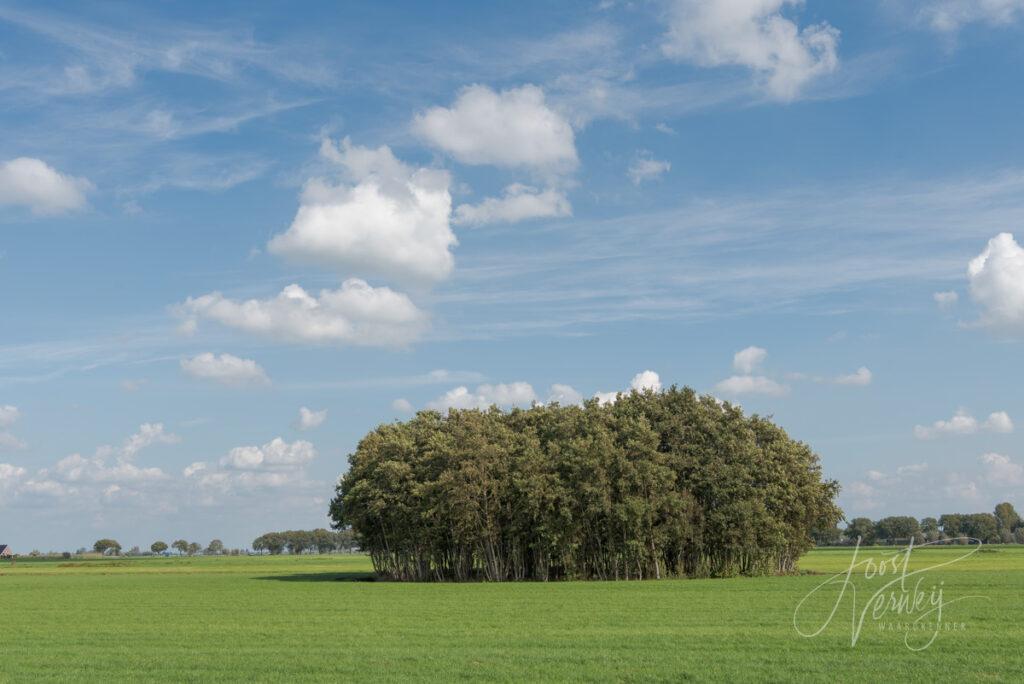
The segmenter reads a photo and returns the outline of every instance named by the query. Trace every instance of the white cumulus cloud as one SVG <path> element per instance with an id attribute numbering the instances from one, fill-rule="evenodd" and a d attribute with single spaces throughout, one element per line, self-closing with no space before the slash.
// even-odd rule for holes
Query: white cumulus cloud
<path id="1" fill-rule="evenodd" d="M 985 477 L 990 483 L 1001 486 L 1018 486 L 1024 483 L 1024 466 L 1014 462 L 1007 456 L 996 453 L 985 453 L 979 459 L 986 469 Z"/>
<path id="2" fill-rule="evenodd" d="M 917 425 L 914 429 L 915 436 L 919 439 L 932 439 L 944 435 L 970 435 L 984 431 L 996 433 L 1011 433 L 1014 429 L 1014 425 L 1008 414 L 1004 411 L 992 412 L 985 421 L 979 421 L 965 409 L 960 408 L 949 420 L 937 420 L 930 426 Z"/>
<path id="3" fill-rule="evenodd" d="M 26 157 L 0 162 L 0 205 L 13 205 L 27 207 L 36 215 L 54 215 L 82 209 L 86 206 L 86 194 L 93 186 L 88 180 L 62 174 L 41 160 Z"/>
<path id="4" fill-rule="evenodd" d="M 429 317 L 404 294 L 385 287 L 373 287 L 362 280 L 353 278 L 345 281 L 339 290 L 320 290 L 319 296 L 315 296 L 296 284 L 288 285 L 275 298 L 239 301 L 227 298 L 216 292 L 189 299 L 177 307 L 178 314 L 193 320 L 204 318 L 232 328 L 285 341 L 312 344 L 338 344 L 403 346 L 417 339 L 427 327 Z"/>
<path id="5" fill-rule="evenodd" d="M 391 404 L 392 409 L 397 412 L 408 414 L 414 413 L 415 409 L 411 402 L 404 398 L 399 398 L 394 400 Z"/>
<path id="6" fill-rule="evenodd" d="M 533 84 L 498 92 L 480 84 L 463 88 L 450 108 L 434 107 L 416 116 L 412 125 L 414 132 L 430 144 L 446 152 L 462 163 L 477 165 L 482 164 L 514 168 L 526 168 L 563 174 L 574 169 L 578 161 L 572 127 L 564 117 L 547 105 L 543 90 Z"/>
<path id="7" fill-rule="evenodd" d="M 433 283 L 447 278 L 454 266 L 450 249 L 458 243 L 449 224 L 451 208 L 450 177 L 445 170 L 426 168 L 413 168 L 399 161 L 387 146 L 373 149 L 352 145 L 346 137 L 338 147 L 328 140 L 323 141 L 321 152 L 324 157 L 338 164 L 344 178 L 337 183 L 321 178 L 309 179 L 302 193 L 299 209 L 289 229 L 271 239 L 268 245 L 269 252 L 303 261 L 320 263 L 360 277 L 379 275 L 409 282 Z"/>
<path id="8" fill-rule="evenodd" d="M 183 477 L 190 478 L 208 469 L 208 464 L 204 462 L 195 462 L 183 469 Z"/>
<path id="9" fill-rule="evenodd" d="M 485 409 L 493 405 L 504 407 L 516 406 L 527 407 L 539 399 L 530 383 L 520 382 L 493 384 L 483 384 L 478 386 L 475 391 L 471 391 L 465 386 L 456 387 L 427 404 L 427 408 L 440 411 L 444 411 L 450 408 L 459 409 Z"/>
<path id="10" fill-rule="evenodd" d="M 651 370 L 645 370 L 636 374 L 631 381 L 630 386 L 630 390 L 640 392 L 647 390 L 651 390 L 655 392 L 660 391 L 662 387 L 659 374 Z M 603 392 L 599 391 L 592 396 L 602 405 L 614 403 L 617 399 L 620 392 L 618 391 Z"/>
<path id="11" fill-rule="evenodd" d="M 631 389 L 640 392 L 648 390 L 659 392 L 662 387 L 659 374 L 651 370 L 644 370 L 633 377 L 630 385 Z"/>
<path id="12" fill-rule="evenodd" d="M 23 478 L 27 475 L 27 469 L 7 463 L 0 463 L 0 494 L 7 494 L 15 491 Z M 5 503 L 4 498 L 0 498 L 0 507 Z"/>
<path id="13" fill-rule="evenodd" d="M 320 426 L 327 419 L 327 410 L 314 411 L 304 406 L 299 408 L 299 415 L 296 427 L 300 430 L 309 430 Z"/>
<path id="14" fill-rule="evenodd" d="M 99 497 L 140 498 L 155 501 L 155 497 L 173 487 L 173 480 L 161 468 L 136 465 L 135 458 L 145 449 L 155 444 L 173 444 L 180 441 L 179 437 L 167 431 L 161 423 L 144 423 L 118 446 L 108 444 L 97 447 L 91 457 L 75 452 L 61 459 L 50 467 L 40 469 L 31 477 L 23 469 L 15 493 L 21 495 L 54 497 L 74 506 L 91 506 Z"/>
<path id="15" fill-rule="evenodd" d="M 318 455 L 315 448 L 309 441 L 299 440 L 289 443 L 280 438 L 276 438 L 261 446 L 245 446 L 233 448 L 218 464 L 195 462 L 184 469 L 183 474 L 187 480 L 205 491 L 229 494 L 265 489 L 295 488 L 312 484 L 307 480 L 305 468 Z"/>
<path id="16" fill-rule="evenodd" d="M 556 402 L 563 406 L 581 404 L 583 400 L 582 394 L 573 387 L 569 385 L 556 383 L 551 385 L 548 396 L 547 403 L 551 403 Z"/>
<path id="17" fill-rule="evenodd" d="M 145 423 L 140 426 L 138 431 L 126 439 L 121 449 L 121 453 L 125 459 L 132 459 L 142 450 L 151 445 L 159 443 L 168 444 L 175 444 L 181 441 L 178 436 L 165 430 L 162 423 Z"/>
<path id="18" fill-rule="evenodd" d="M 277 467 L 288 468 L 303 465 L 313 460 L 317 454 L 316 450 L 310 442 L 301 440 L 289 443 L 279 437 L 261 446 L 246 446 L 233 448 L 220 462 L 222 466 L 240 470 L 252 470 L 262 468 L 273 468 Z"/>
<path id="19" fill-rule="evenodd" d="M 762 364 L 768 353 L 764 348 L 754 346 L 750 346 L 734 354 L 733 360 L 733 368 L 737 371 L 743 374 L 751 374 Z"/>
<path id="20" fill-rule="evenodd" d="M 778 100 L 791 100 L 797 97 L 804 86 L 814 78 L 835 71 L 838 65 L 837 47 L 839 39 L 839 31 L 825 22 L 800 28 L 793 20 L 783 15 L 783 10 L 791 10 L 802 5 L 803 0 L 673 0 L 669 14 L 669 30 L 661 49 L 668 58 L 688 61 L 707 67 L 734 65 L 750 68 L 761 78 L 768 93 Z"/>
<path id="21" fill-rule="evenodd" d="M 1014 425 L 1008 414 L 1004 411 L 1000 411 L 991 413 L 982 426 L 985 429 L 993 432 L 1007 434 L 1014 432 Z"/>
<path id="22" fill-rule="evenodd" d="M 192 377 L 211 380 L 227 385 L 268 384 L 269 379 L 262 367 L 253 360 L 240 358 L 230 354 L 215 355 L 210 352 L 206 352 L 189 359 L 183 359 L 180 363 L 182 370 Z"/>
<path id="23" fill-rule="evenodd" d="M 487 198 L 475 205 L 467 204 L 459 205 L 455 211 L 454 223 L 458 225 L 476 226 L 495 223 L 513 223 L 538 218 L 564 217 L 572 214 L 571 204 L 564 193 L 550 188 L 543 190 L 517 183 L 507 186 L 501 198 Z"/>
<path id="24" fill-rule="evenodd" d="M 972 298 L 982 309 L 980 323 L 1000 331 L 1024 332 L 1024 251 L 1011 233 L 1001 233 L 989 241 L 985 250 L 970 262 L 968 268 L 969 287 Z"/>
<path id="25" fill-rule="evenodd" d="M 131 483 L 166 479 L 167 475 L 158 467 L 140 467 L 124 459 L 116 459 L 112 461 L 99 450 L 95 456 L 88 458 L 76 453 L 61 459 L 51 471 L 41 471 L 40 475 L 69 483 L 101 483 L 114 482 Z"/>
<path id="26" fill-rule="evenodd" d="M 728 378 L 716 384 L 715 390 L 724 394 L 738 395 L 745 394 L 761 394 L 771 396 L 786 396 L 789 392 L 789 387 L 764 376 L 744 375 L 736 375 Z"/>
<path id="27" fill-rule="evenodd" d="M 835 378 L 835 382 L 840 385 L 867 386 L 872 382 L 873 376 L 872 372 L 867 368 L 862 366 L 853 373 L 841 375 Z"/>

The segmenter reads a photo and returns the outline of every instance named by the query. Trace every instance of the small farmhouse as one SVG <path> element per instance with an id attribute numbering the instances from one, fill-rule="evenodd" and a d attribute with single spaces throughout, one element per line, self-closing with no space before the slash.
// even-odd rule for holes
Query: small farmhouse
<path id="1" fill-rule="evenodd" d="M 12 552 L 9 546 L 4 544 L 0 544 L 0 557 L 12 557 Z"/>

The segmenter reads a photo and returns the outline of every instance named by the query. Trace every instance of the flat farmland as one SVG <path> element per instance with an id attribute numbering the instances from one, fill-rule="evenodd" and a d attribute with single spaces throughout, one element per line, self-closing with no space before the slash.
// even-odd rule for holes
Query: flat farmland
<path id="1" fill-rule="evenodd" d="M 909 565 L 910 577 L 899 583 L 891 550 L 861 549 L 860 558 L 878 566 L 858 565 L 843 597 L 841 579 L 827 585 L 805 601 L 796 622 L 806 634 L 818 629 L 838 601 L 836 613 L 816 637 L 803 637 L 794 626 L 794 610 L 811 591 L 851 565 L 851 549 L 817 549 L 801 559 L 799 576 L 630 582 L 481 583 L 398 583 L 373 581 L 368 557 L 353 555 L 20 561 L 0 564 L 0 681 L 268 681 L 273 680 L 686 681 L 1024 681 L 1024 548 L 987 547 L 960 561 L 969 548 L 953 547 L 915 551 Z M 944 603 L 935 638 L 926 649 L 910 650 L 927 642 L 931 627 L 907 635 L 915 616 L 886 611 L 880 616 L 867 615 L 855 645 L 851 645 L 851 617 L 889 580 L 932 599 L 940 587 Z"/>

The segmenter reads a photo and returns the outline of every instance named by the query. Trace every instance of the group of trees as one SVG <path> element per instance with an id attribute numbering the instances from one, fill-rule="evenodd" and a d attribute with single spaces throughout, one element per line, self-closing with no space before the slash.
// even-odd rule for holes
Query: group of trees
<path id="1" fill-rule="evenodd" d="M 274 532 L 262 535 L 253 541 L 253 550 L 260 552 L 268 552 L 274 555 L 279 554 L 286 550 L 294 555 L 306 552 L 329 553 L 335 551 L 354 551 L 357 547 L 354 534 L 351 529 L 343 529 L 336 531 L 324 529 Z M 163 554 L 170 549 L 177 551 L 179 555 L 193 556 L 198 554 L 209 555 L 221 555 L 226 554 L 237 555 L 242 552 L 237 549 L 227 550 L 220 539 L 214 539 L 204 548 L 200 543 L 179 539 L 169 545 L 163 541 L 154 541 L 150 547 L 150 553 L 158 555 Z M 93 551 L 107 555 L 121 555 L 122 546 L 114 539 L 100 539 L 95 542 Z M 138 547 L 134 547 L 127 555 L 142 555 Z M 81 549 L 78 553 L 84 553 L 85 549 Z"/>
<path id="2" fill-rule="evenodd" d="M 839 484 L 823 479 L 817 454 L 765 418 L 745 415 L 739 407 L 675 387 L 663 392 L 632 392 L 607 405 L 591 399 L 582 406 L 538 405 L 526 410 L 450 410 L 446 415 L 426 410 L 407 422 L 382 425 L 361 439 L 329 510 L 336 529 L 351 525 L 361 548 L 370 554 L 377 573 L 396 580 L 544 580 L 565 578 L 638 579 L 672 576 L 719 576 L 791 572 L 798 557 L 812 546 L 811 529 L 834 527 L 842 516 L 834 501 Z"/>
<path id="3" fill-rule="evenodd" d="M 834 527 L 815 532 L 815 541 L 821 545 L 854 544 L 859 537 L 861 544 L 890 544 L 905 543 L 912 539 L 917 543 L 951 540 L 955 541 L 971 538 L 980 540 L 985 543 L 1024 543 L 1024 523 L 1010 502 L 1004 502 L 997 505 L 993 513 L 943 514 L 939 518 L 929 517 L 918 520 L 909 516 L 893 516 L 874 521 L 865 517 L 853 518 L 844 530 Z"/>
<path id="4" fill-rule="evenodd" d="M 106 555 L 120 555 L 122 547 L 116 540 L 105 538 L 95 541 L 93 548 L 94 552 Z"/>
<path id="5" fill-rule="evenodd" d="M 190 542 L 184 539 L 178 539 L 169 546 L 163 541 L 157 541 L 152 544 L 150 548 L 153 553 L 158 554 L 164 553 L 169 547 L 179 552 L 179 555 L 185 555 L 192 556 L 202 553 L 205 555 L 219 555 L 227 553 L 223 543 L 220 539 L 213 539 L 204 550 L 202 545 L 196 542 Z"/>
<path id="6" fill-rule="evenodd" d="M 190 542 L 183 539 L 175 540 L 170 546 L 163 541 L 157 541 L 150 545 L 150 551 L 154 554 L 163 554 L 170 548 L 178 551 L 179 555 L 193 556 L 200 553 L 207 555 L 217 555 L 229 553 L 220 539 L 213 539 L 206 548 L 196 542 Z M 105 555 L 121 555 L 123 547 L 114 539 L 99 539 L 93 545 L 94 552 L 101 553 Z M 141 550 L 136 546 L 129 551 L 127 555 L 142 555 Z M 230 552 L 237 554 L 237 550 Z M 85 552 L 82 548 L 79 553 Z"/>
<path id="7" fill-rule="evenodd" d="M 321 528 L 309 531 L 297 530 L 266 533 L 255 539 L 252 546 L 254 550 L 261 552 L 267 551 L 272 555 L 279 555 L 285 550 L 292 554 L 300 554 L 306 552 L 329 553 L 335 551 L 353 551 L 356 547 L 355 538 L 352 530 L 347 528 L 334 531 Z"/>

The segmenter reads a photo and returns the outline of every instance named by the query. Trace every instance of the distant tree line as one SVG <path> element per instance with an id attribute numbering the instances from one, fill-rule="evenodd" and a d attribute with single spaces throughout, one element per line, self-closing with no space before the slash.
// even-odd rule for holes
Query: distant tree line
<path id="1" fill-rule="evenodd" d="M 813 536 L 818 545 L 834 545 L 855 544 L 859 538 L 862 544 L 903 544 L 912 539 L 917 543 L 950 541 L 957 542 L 967 538 L 979 539 L 984 543 L 1013 543 L 1024 544 L 1024 523 L 1010 502 L 1002 502 L 996 506 L 993 513 L 974 513 L 968 514 L 952 513 L 919 519 L 908 516 L 893 516 L 874 521 L 865 517 L 854 518 L 844 529 L 833 527 L 815 531 Z"/>
<path id="2" fill-rule="evenodd" d="M 745 415 L 739 407 L 675 387 L 663 392 L 633 392 L 605 405 L 591 399 L 582 406 L 537 405 L 528 410 L 450 410 L 446 415 L 426 410 L 408 421 L 380 426 L 361 440 L 339 485 L 329 511 L 335 527 L 350 526 L 380 575 L 397 580 L 465 580 L 640 579 L 679 576 L 757 575 L 792 571 L 798 557 L 812 546 L 811 529 L 833 528 L 842 516 L 835 503 L 838 483 L 823 479 L 817 454 L 764 417 Z"/>
<path id="3" fill-rule="evenodd" d="M 333 531 L 321 528 L 309 531 L 295 530 L 280 532 L 272 532 L 261 535 L 253 541 L 252 548 L 259 552 L 267 552 L 273 555 L 281 554 L 286 550 L 291 554 L 300 554 L 308 552 L 327 553 L 338 551 L 351 552 L 357 548 L 354 534 L 351 529 L 344 529 Z"/>
<path id="4" fill-rule="evenodd" d="M 178 551 L 179 555 L 193 556 L 201 553 L 205 555 L 220 555 L 224 554 L 235 555 L 242 553 L 239 549 L 227 550 L 220 539 L 213 539 L 205 548 L 197 542 L 190 542 L 184 539 L 175 540 L 170 546 L 166 542 L 156 541 L 151 544 L 149 553 L 157 555 L 163 554 L 170 548 Z M 122 546 L 114 539 L 104 538 L 96 541 L 93 546 L 93 552 L 107 555 L 122 555 Z M 138 546 L 134 546 L 125 555 L 133 556 L 146 555 Z M 87 550 L 83 548 L 78 551 L 79 555 L 84 554 Z"/>

